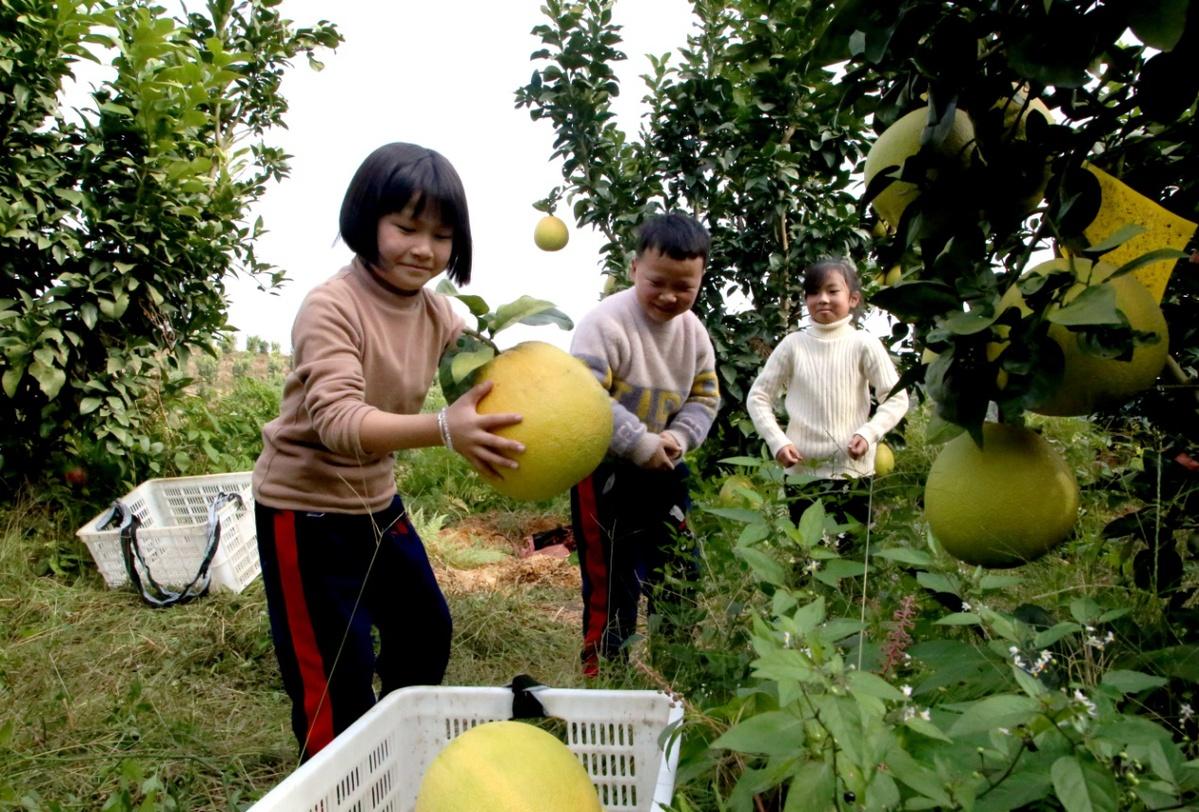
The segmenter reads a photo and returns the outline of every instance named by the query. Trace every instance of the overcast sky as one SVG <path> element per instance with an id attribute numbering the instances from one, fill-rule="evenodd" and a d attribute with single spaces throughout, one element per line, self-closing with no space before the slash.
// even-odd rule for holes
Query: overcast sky
<path id="1" fill-rule="evenodd" d="M 441 0 L 434 2 L 347 0 L 337 3 L 285 0 L 282 13 L 302 25 L 324 17 L 337 24 L 346 41 L 337 51 L 319 54 L 326 69 L 314 73 L 300 58 L 283 81 L 283 93 L 289 102 L 288 127 L 271 140 L 292 155 L 290 178 L 272 187 L 258 208 L 270 232 L 256 246 L 259 258 L 285 269 L 291 281 L 273 295 L 260 292 L 249 280 L 232 280 L 230 321 L 242 334 L 262 337 L 289 352 L 291 323 L 305 293 L 348 261 L 348 250 L 336 239 L 338 210 L 348 181 L 363 158 L 379 144 L 407 140 L 438 150 L 452 162 L 462 176 L 470 206 L 475 249 L 473 282 L 465 291 L 482 296 L 493 308 L 524 293 L 552 301 L 576 320 L 597 302 L 602 284 L 599 261 L 600 238 L 590 230 L 579 231 L 565 206 L 558 210 L 572 232 L 565 249 L 550 254 L 534 247 L 531 233 L 541 213 L 531 207 L 562 180 L 558 165 L 549 161 L 555 132 L 549 122 L 532 122 L 526 109 L 514 108 L 514 90 L 528 80 L 534 67 L 528 56 L 541 45 L 529 31 L 543 20 L 539 0 Z M 646 53 L 660 54 L 683 45 L 693 23 L 688 0 L 619 0 L 613 18 L 622 25 L 628 59 L 616 67 L 622 83 L 617 119 L 631 136 L 637 130 L 645 88 L 639 76 L 650 71 Z M 567 347 L 570 335 L 554 326 L 513 328 L 499 335 L 501 349 L 531 337 Z"/>

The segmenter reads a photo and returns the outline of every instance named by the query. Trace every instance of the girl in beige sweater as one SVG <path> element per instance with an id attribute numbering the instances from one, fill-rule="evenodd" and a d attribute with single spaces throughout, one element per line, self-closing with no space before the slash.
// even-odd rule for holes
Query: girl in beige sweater
<path id="1" fill-rule="evenodd" d="M 372 679 L 378 673 L 383 694 L 406 685 L 440 683 L 448 661 L 451 629 L 449 610 L 397 490 L 394 470 L 396 450 L 445 444 L 485 474 L 517 464 L 507 457 L 524 449 L 492 432 L 521 419 L 513 414 L 481 416 L 475 407 L 491 386 L 480 384 L 437 415 L 419 413 L 443 352 L 456 340 L 464 325 L 445 298 L 425 286 L 444 271 L 459 285 L 470 281 L 472 245 L 466 198 L 457 172 L 441 154 L 412 144 L 392 143 L 370 154 L 351 179 L 340 213 L 340 235 L 355 255 L 350 263 L 308 294 L 294 322 L 292 368 L 285 381 L 280 416 L 263 427 L 264 447 L 253 472 L 257 535 L 272 635 L 286 691 L 292 702 L 292 725 L 304 759 L 319 750 L 376 703 Z M 371 628 L 378 630 L 377 654 Z"/>

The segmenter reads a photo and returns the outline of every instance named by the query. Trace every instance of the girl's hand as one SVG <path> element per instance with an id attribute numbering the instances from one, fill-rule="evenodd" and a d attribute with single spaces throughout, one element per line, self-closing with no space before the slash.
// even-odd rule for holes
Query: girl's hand
<path id="1" fill-rule="evenodd" d="M 798 450 L 792 443 L 780 448 L 776 455 L 776 460 L 784 467 L 789 467 L 803 462 L 803 457 Z"/>
<path id="2" fill-rule="evenodd" d="M 526 450 L 522 443 L 494 434 L 495 430 L 521 422 L 521 415 L 512 413 L 479 414 L 477 408 L 479 401 L 491 391 L 494 382 L 485 381 L 473 387 L 447 408 L 446 417 L 453 449 L 464 457 L 477 471 L 486 476 L 499 477 L 498 468 L 516 469 L 519 464 L 509 456 L 522 453 Z"/>
<path id="3" fill-rule="evenodd" d="M 869 447 L 868 441 L 859 434 L 855 434 L 849 442 L 847 450 L 851 458 L 856 460 L 861 458 L 867 451 Z"/>

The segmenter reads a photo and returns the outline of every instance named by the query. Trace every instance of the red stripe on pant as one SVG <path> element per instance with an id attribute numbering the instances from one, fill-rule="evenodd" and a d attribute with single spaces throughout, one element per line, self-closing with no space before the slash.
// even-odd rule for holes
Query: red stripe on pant
<path id="1" fill-rule="evenodd" d="M 587 622 L 584 631 L 584 668 L 586 673 L 597 673 L 597 661 L 608 622 L 609 570 L 603 532 L 600 524 L 593 476 L 589 476 L 577 485 L 580 515 L 580 523 L 585 545 L 583 564 L 590 587 L 586 609 Z"/>
<path id="2" fill-rule="evenodd" d="M 295 514 L 291 511 L 281 511 L 275 514 L 275 543 L 281 586 L 287 617 L 288 629 L 303 688 L 307 733 L 302 749 L 310 757 L 331 742 L 334 737 L 332 709 L 328 695 L 328 680 L 308 609 L 300 573 L 295 531 Z"/>

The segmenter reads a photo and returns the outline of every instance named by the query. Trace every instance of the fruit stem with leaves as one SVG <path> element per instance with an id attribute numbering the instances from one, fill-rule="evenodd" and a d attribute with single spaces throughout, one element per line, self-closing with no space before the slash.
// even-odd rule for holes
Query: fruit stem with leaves
<path id="1" fill-rule="evenodd" d="M 459 293 L 451 282 L 443 279 L 437 286 L 437 292 L 463 302 L 476 320 L 476 329 L 466 328 L 452 347 L 446 350 L 439 365 L 439 382 L 447 403 L 451 403 L 474 385 L 477 372 L 501 352 L 494 339 L 498 332 L 515 324 L 538 325 L 553 324 L 564 330 L 573 329 L 573 321 L 551 302 L 524 295 L 513 301 L 499 306 L 493 313 L 484 298 L 475 295 Z"/>

